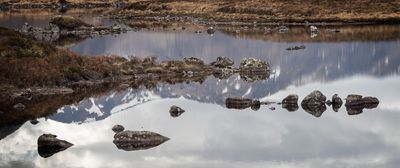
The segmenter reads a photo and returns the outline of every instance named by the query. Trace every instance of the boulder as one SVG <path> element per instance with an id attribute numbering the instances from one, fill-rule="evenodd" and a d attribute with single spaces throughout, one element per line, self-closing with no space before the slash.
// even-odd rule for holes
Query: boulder
<path id="1" fill-rule="evenodd" d="M 173 105 L 170 109 L 169 112 L 172 118 L 173 117 L 178 117 L 186 111 L 181 108 L 177 106 Z"/>
<path id="2" fill-rule="evenodd" d="M 240 69 L 249 68 L 268 68 L 269 70 L 269 64 L 268 62 L 253 58 L 246 58 L 242 59 L 242 60 L 240 64 L 240 68 L 239 66 Z"/>
<path id="3" fill-rule="evenodd" d="M 218 57 L 216 61 L 213 62 L 209 65 L 220 68 L 225 68 L 231 66 L 235 65 L 234 64 L 234 61 L 231 59 L 223 56 L 219 56 L 221 57 Z"/>
<path id="4" fill-rule="evenodd" d="M 335 93 L 332 97 L 332 107 L 335 112 L 339 112 L 338 111 L 341 107 L 343 103 L 342 99 L 336 94 Z"/>
<path id="5" fill-rule="evenodd" d="M 52 18 L 51 17 L 50 23 L 51 23 L 59 27 L 59 29 L 65 29 L 72 30 L 79 27 L 84 26 L 89 26 L 89 25 L 78 19 L 72 16 L 60 15 L 59 15 Z"/>
<path id="6" fill-rule="evenodd" d="M 245 109 L 250 107 L 251 109 L 256 111 L 257 110 L 260 108 L 261 104 L 262 103 L 258 100 L 255 100 L 243 98 L 228 98 L 225 100 L 225 104 L 228 109 Z"/>
<path id="7" fill-rule="evenodd" d="M 289 95 L 282 100 L 282 104 L 297 104 L 298 100 L 298 95 L 292 94 L 290 95 Z"/>
<path id="8" fill-rule="evenodd" d="M 112 128 L 112 130 L 116 133 L 118 133 L 124 131 L 124 127 L 121 125 L 114 125 Z"/>
<path id="9" fill-rule="evenodd" d="M 314 32 L 314 33 L 318 32 L 318 28 L 317 27 L 312 25 L 311 27 L 310 25 L 310 32 Z"/>
<path id="10" fill-rule="evenodd" d="M 117 147 L 119 149 L 127 151 L 142 150 L 144 150 L 155 147 L 169 140 L 170 139 L 157 133 L 152 132 L 148 131 L 133 131 L 127 130 L 115 134 L 113 142 Z"/>
<path id="11" fill-rule="evenodd" d="M 345 105 L 346 107 L 346 109 L 349 115 L 354 115 L 362 113 L 363 109 L 365 108 L 369 109 L 376 108 L 379 104 L 379 100 L 375 97 L 371 97 L 369 96 L 363 97 L 360 95 L 359 95 L 352 94 L 347 96 Z"/>
<path id="12" fill-rule="evenodd" d="M 289 95 L 283 99 L 281 105 L 282 103 L 282 108 L 284 108 L 288 110 L 290 112 L 297 111 L 299 107 L 297 101 L 298 103 L 298 95 L 292 94 L 290 95 Z"/>
<path id="13" fill-rule="evenodd" d="M 38 152 L 40 156 L 46 158 L 51 156 L 54 154 L 64 150 L 74 145 L 64 140 L 62 140 L 55 138 L 57 137 L 56 135 L 48 134 L 44 134 L 39 137 L 37 142 L 38 146 Z"/>
<path id="14" fill-rule="evenodd" d="M 326 96 L 323 95 L 320 91 L 316 90 L 311 93 L 304 98 L 301 103 L 302 108 L 307 112 L 315 116 L 316 117 L 320 117 L 325 110 L 326 112 L 325 100 L 326 102 Z"/>

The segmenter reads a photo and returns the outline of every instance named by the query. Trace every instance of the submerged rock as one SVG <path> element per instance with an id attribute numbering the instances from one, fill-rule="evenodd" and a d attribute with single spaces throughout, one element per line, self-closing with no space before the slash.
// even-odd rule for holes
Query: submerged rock
<path id="1" fill-rule="evenodd" d="M 170 139 L 157 133 L 152 132 L 148 131 L 131 131 L 127 130 L 115 134 L 113 142 L 117 147 L 119 149 L 126 150 L 124 151 L 144 150 L 155 147 L 169 140 Z"/>
<path id="2" fill-rule="evenodd" d="M 262 103 L 258 100 L 255 100 L 243 98 L 227 98 L 225 102 L 226 107 L 229 109 L 245 109 L 250 107 L 251 109 L 256 111 L 257 110 L 260 108 L 261 104 Z"/>
<path id="3" fill-rule="evenodd" d="M 225 68 L 231 66 L 235 65 L 234 64 L 234 61 L 231 59 L 224 56 L 219 56 L 221 57 L 218 57 L 216 61 L 213 62 L 209 65 L 220 68 Z"/>
<path id="4" fill-rule="evenodd" d="M 282 108 L 284 108 L 291 112 L 296 111 L 297 111 L 299 107 L 297 101 L 298 103 L 298 95 L 292 94 L 290 95 L 289 95 L 283 99 L 281 105 L 282 103 Z"/>
<path id="5" fill-rule="evenodd" d="M 181 108 L 177 106 L 173 105 L 170 109 L 169 112 L 172 118 L 173 117 L 178 117 L 186 111 Z"/>
<path id="6" fill-rule="evenodd" d="M 113 133 L 118 133 L 124 131 L 124 127 L 121 125 L 114 125 L 112 128 L 112 130 L 115 132 Z"/>
<path id="7" fill-rule="evenodd" d="M 44 134 L 39 137 L 37 142 L 38 146 L 38 152 L 40 156 L 46 158 L 51 156 L 54 154 L 64 150 L 74 145 L 64 140 L 60 140 L 55 137 L 57 137 L 56 135 L 48 134 Z"/>
<path id="8" fill-rule="evenodd" d="M 285 49 L 287 50 L 299 50 L 307 48 L 303 45 L 299 45 L 301 46 L 292 46 Z"/>
<path id="9" fill-rule="evenodd" d="M 311 93 L 304 98 L 301 103 L 302 108 L 307 112 L 315 116 L 316 117 L 320 117 L 325 110 L 326 112 L 325 100 L 326 102 L 326 96 L 323 95 L 320 91 L 316 90 Z"/>

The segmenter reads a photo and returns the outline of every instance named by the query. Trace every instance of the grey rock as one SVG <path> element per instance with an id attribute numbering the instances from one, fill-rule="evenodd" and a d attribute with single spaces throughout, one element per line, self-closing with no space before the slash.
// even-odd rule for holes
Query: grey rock
<path id="1" fill-rule="evenodd" d="M 323 95 L 320 91 L 316 90 L 311 93 L 304 98 L 301 103 L 302 108 L 307 112 L 315 116 L 316 117 L 320 117 L 325 110 L 326 112 L 325 100 L 326 102 L 326 96 Z"/>
<path id="2" fill-rule="evenodd" d="M 119 149 L 127 151 L 142 150 L 144 150 L 155 147 L 169 140 L 170 139 L 157 133 L 152 132 L 148 131 L 132 131 L 126 130 L 128 131 L 123 131 L 115 134 L 113 142 L 117 147 Z"/>
<path id="3" fill-rule="evenodd" d="M 223 56 L 219 56 L 221 57 L 218 57 L 216 61 L 212 62 L 213 63 L 209 64 L 215 67 L 221 68 L 225 68 L 231 66 L 235 65 L 234 64 L 234 61 L 231 59 Z"/>
<path id="4" fill-rule="evenodd" d="M 39 121 L 35 119 L 31 120 L 30 119 L 30 123 L 33 125 L 35 125 L 39 123 Z"/>
<path id="5" fill-rule="evenodd" d="M 57 137 L 56 135 L 48 134 L 44 134 L 39 137 L 37 142 L 38 146 L 38 152 L 40 156 L 46 158 L 51 156 L 54 154 L 64 150 L 74 145 L 64 140 L 62 140 L 55 138 Z"/>
<path id="6" fill-rule="evenodd" d="M 186 57 L 183 59 L 185 63 L 189 64 L 193 64 L 202 65 L 204 64 L 204 61 L 199 58 L 193 57 Z"/>
<path id="7" fill-rule="evenodd" d="M 282 100 L 282 104 L 297 104 L 298 100 L 298 95 L 292 94 L 290 95 L 289 95 Z"/>
<path id="8" fill-rule="evenodd" d="M 339 112 L 338 111 L 341 107 L 343 103 L 342 99 L 336 94 L 335 93 L 332 97 L 332 107 L 335 112 Z"/>
<path id="9" fill-rule="evenodd" d="M 364 108 L 370 109 L 375 108 L 379 105 L 379 100 L 375 97 L 365 96 L 367 97 L 363 97 L 360 95 L 356 95 L 352 94 L 347 96 L 345 105 L 346 107 L 346 109 L 349 115 L 354 115 L 362 113 Z"/>
<path id="10" fill-rule="evenodd" d="M 172 107 L 171 105 L 169 112 L 172 118 L 173 117 L 178 117 L 186 111 L 181 108 L 177 106 L 173 105 Z"/>
<path id="11" fill-rule="evenodd" d="M 299 45 L 301 46 L 292 46 L 285 49 L 287 50 L 301 50 L 307 48 L 303 45 Z"/>
<path id="12" fill-rule="evenodd" d="M 210 34 L 214 34 L 215 33 L 215 29 L 213 27 L 209 27 L 207 30 L 207 33 Z"/>
<path id="13" fill-rule="evenodd" d="M 250 107 L 251 109 L 256 111 L 257 110 L 260 108 L 261 104 L 262 103 L 258 100 L 254 100 L 245 98 L 228 98 L 225 100 L 225 104 L 228 109 L 245 109 Z"/>
<path id="14" fill-rule="evenodd" d="M 116 133 L 118 133 L 124 131 L 124 127 L 121 125 L 114 125 L 112 128 L 112 130 Z"/>

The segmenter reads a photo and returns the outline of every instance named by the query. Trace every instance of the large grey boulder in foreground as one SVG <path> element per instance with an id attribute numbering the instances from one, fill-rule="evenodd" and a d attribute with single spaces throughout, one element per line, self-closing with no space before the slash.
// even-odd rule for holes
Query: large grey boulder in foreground
<path id="1" fill-rule="evenodd" d="M 115 134 L 113 143 L 117 146 L 118 149 L 121 149 L 126 151 L 143 150 L 144 150 L 155 147 L 169 140 L 169 138 L 161 135 L 160 134 L 148 131 L 133 131 L 127 130 Z"/>
<path id="2" fill-rule="evenodd" d="M 62 140 L 55 138 L 57 137 L 56 135 L 48 134 L 44 134 L 39 137 L 37 142 L 38 146 L 38 152 L 40 156 L 46 158 L 51 156 L 72 146 L 73 146 L 73 144 L 64 140 Z"/>

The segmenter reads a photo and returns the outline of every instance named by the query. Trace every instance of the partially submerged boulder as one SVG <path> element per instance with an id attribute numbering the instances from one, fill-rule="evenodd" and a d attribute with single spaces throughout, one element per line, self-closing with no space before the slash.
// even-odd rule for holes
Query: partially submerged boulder
<path id="1" fill-rule="evenodd" d="M 55 25 L 59 27 L 59 29 L 65 29 L 72 30 L 82 26 L 89 26 L 88 24 L 72 16 L 60 15 L 58 15 L 54 17 L 50 20 L 50 23 Z"/>
<path id="2" fill-rule="evenodd" d="M 290 51 L 291 50 L 301 50 L 307 48 L 303 45 L 299 45 L 301 46 L 291 46 L 285 49 L 288 50 Z"/>
<path id="3" fill-rule="evenodd" d="M 231 59 L 224 56 L 219 56 L 221 57 L 218 57 L 216 61 L 213 62 L 209 65 L 219 68 L 225 68 L 231 66 L 235 65 L 234 64 L 234 61 Z"/>
<path id="4" fill-rule="evenodd" d="M 240 77 L 244 79 L 246 81 L 251 82 L 259 80 L 263 80 L 269 78 L 270 72 L 270 67 L 268 62 L 253 58 L 246 58 L 242 60 L 240 64 L 239 71 Z"/>
<path id="5" fill-rule="evenodd" d="M 326 102 L 326 96 L 323 95 L 320 91 L 316 90 L 311 93 L 304 98 L 301 103 L 302 108 L 307 112 L 315 116 L 316 117 L 320 117 L 325 110 L 326 112 L 325 100 Z"/>
<path id="6" fill-rule="evenodd" d="M 181 108 L 177 106 L 173 105 L 170 109 L 169 112 L 172 118 L 173 117 L 178 117 L 186 111 Z"/>
<path id="7" fill-rule="evenodd" d="M 144 150 L 155 147 L 169 140 L 169 138 L 161 135 L 160 134 L 148 131 L 133 131 L 127 130 L 115 134 L 113 142 L 117 147 L 119 149 L 126 150 L 124 151 Z"/>
<path id="8" fill-rule="evenodd" d="M 51 156 L 72 146 L 74 145 L 64 140 L 62 140 L 55 138 L 57 137 L 56 135 L 48 134 L 44 134 L 39 137 L 37 142 L 38 146 L 38 152 L 40 156 L 46 158 Z"/>
<path id="9" fill-rule="evenodd" d="M 375 97 L 371 97 L 369 96 L 363 97 L 360 95 L 359 95 L 352 94 L 347 96 L 345 105 L 346 107 L 346 109 L 349 115 L 354 115 L 362 113 L 364 108 L 370 109 L 375 108 L 379 105 L 379 100 Z"/>
<path id="10" fill-rule="evenodd" d="M 335 112 L 339 112 L 338 111 L 342 105 L 343 103 L 342 99 L 336 94 L 335 93 L 332 97 L 332 107 Z"/>
<path id="11" fill-rule="evenodd" d="M 281 105 L 282 103 L 282 108 L 284 108 L 288 110 L 290 112 L 297 111 L 299 107 L 297 101 L 298 103 L 298 95 L 292 94 L 290 95 L 289 95 L 282 100 Z"/>
<path id="12" fill-rule="evenodd" d="M 262 103 L 258 100 L 255 100 L 243 98 L 227 98 L 225 102 L 227 108 L 230 109 L 245 109 L 250 107 L 251 109 L 256 111 L 257 110 L 260 108 L 261 104 Z"/>

